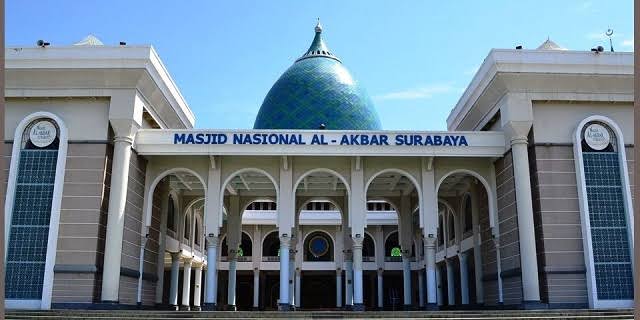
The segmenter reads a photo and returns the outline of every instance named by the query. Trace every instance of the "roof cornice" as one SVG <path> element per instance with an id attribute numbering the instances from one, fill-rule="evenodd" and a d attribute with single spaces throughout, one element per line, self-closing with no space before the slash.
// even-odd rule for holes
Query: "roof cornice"
<path id="1" fill-rule="evenodd" d="M 162 62 L 153 46 L 63 46 L 61 47 L 31 48 L 10 47 L 5 50 L 5 65 L 7 69 L 121 69 L 145 69 L 186 128 L 194 127 L 195 116 Z"/>
<path id="2" fill-rule="evenodd" d="M 456 130 L 460 125 L 466 115 L 491 84 L 498 73 L 509 73 L 550 74 L 597 75 L 633 75 L 633 53 L 627 52 L 613 52 L 597 53 L 586 51 L 532 50 L 492 49 L 484 60 L 481 66 L 447 118 L 447 126 L 449 130 Z M 528 90 L 535 88 L 522 88 Z"/>

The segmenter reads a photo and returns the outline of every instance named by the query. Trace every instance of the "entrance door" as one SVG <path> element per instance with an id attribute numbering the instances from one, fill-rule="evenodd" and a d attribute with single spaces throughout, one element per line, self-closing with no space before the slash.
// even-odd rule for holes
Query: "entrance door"
<path id="1" fill-rule="evenodd" d="M 336 283 L 335 272 L 330 273 L 313 271 L 303 271 L 301 281 L 301 307 L 304 309 L 322 309 L 335 308 L 336 304 Z"/>

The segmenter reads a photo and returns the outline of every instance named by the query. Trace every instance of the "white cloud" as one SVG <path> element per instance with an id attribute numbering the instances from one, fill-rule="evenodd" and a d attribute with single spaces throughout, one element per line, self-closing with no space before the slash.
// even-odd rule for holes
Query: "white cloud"
<path id="1" fill-rule="evenodd" d="M 434 95 L 443 94 L 454 92 L 456 88 L 450 84 L 433 84 L 429 85 L 426 85 L 388 93 L 374 96 L 374 99 L 379 100 L 406 100 L 427 99 L 432 98 Z"/>
<path id="2" fill-rule="evenodd" d="M 579 9 L 583 10 L 587 10 L 593 7 L 593 3 L 590 1 L 585 1 L 579 5 Z"/>
<path id="3" fill-rule="evenodd" d="M 626 39 L 628 40 L 623 40 L 621 43 L 622 46 L 625 47 L 632 48 L 633 50 L 634 44 L 634 39 Z"/>

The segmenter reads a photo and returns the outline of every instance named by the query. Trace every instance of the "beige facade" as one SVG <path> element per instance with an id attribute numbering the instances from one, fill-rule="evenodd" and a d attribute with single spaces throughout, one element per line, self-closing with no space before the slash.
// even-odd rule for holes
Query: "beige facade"
<path id="1" fill-rule="evenodd" d="M 584 248 L 595 229 L 588 221 L 593 195 L 587 192 L 584 164 L 580 122 L 599 123 L 610 129 L 612 150 L 627 157 L 620 162 L 620 208 L 630 217 L 633 170 L 633 78 L 632 54 L 539 50 L 492 50 L 452 111 L 446 132 L 412 132 L 370 131 L 362 135 L 434 137 L 468 140 L 468 144 L 434 145 L 294 145 L 281 143 L 250 145 L 231 143 L 235 134 L 275 134 L 269 130 L 193 130 L 195 118 L 152 47 L 79 47 L 26 48 L 7 52 L 7 100 L 5 137 L 18 137 L 6 143 L 7 222 L 20 213 L 20 159 L 31 138 L 23 134 L 35 120 L 52 119 L 58 127 L 57 164 L 65 164 L 51 191 L 49 237 L 41 282 L 33 284 L 42 292 L 27 299 L 21 290 L 8 288 L 7 306 L 15 308 L 126 307 L 140 304 L 150 308 L 180 307 L 185 308 L 374 308 L 541 307 L 624 307 L 633 301 L 627 297 L 607 298 L 598 286 L 593 248 Z M 231 142 L 219 145 L 178 142 L 180 135 L 225 135 Z M 310 140 L 313 135 L 336 138 L 353 132 L 303 131 L 286 131 Z M 7 227 L 9 247 L 14 239 L 17 223 Z M 626 232 L 633 232 L 629 219 Z"/>

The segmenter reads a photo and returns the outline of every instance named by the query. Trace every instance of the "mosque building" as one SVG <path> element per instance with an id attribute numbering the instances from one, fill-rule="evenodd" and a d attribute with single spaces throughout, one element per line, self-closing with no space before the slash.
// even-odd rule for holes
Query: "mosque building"
<path id="1" fill-rule="evenodd" d="M 132 308 L 198 310 L 391 309 L 576 308 L 627 308 L 633 305 L 633 85 L 633 53 L 564 50 L 549 39 L 536 49 L 492 49 L 447 118 L 447 131 L 386 131 L 371 99 L 324 40 L 320 23 L 309 49 L 286 70 L 265 96 L 252 130 L 195 129 L 196 118 L 152 46 L 105 45 L 92 35 L 72 46 L 9 47 L 6 51 L 5 167 L 6 173 L 5 232 L 6 253 L 5 306 L 16 309 L 95 308 Z"/>

